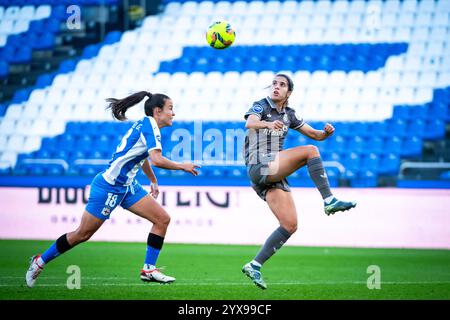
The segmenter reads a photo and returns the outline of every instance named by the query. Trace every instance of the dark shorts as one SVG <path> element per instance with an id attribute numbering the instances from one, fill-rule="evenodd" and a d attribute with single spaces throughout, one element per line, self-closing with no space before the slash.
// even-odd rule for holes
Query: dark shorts
<path id="1" fill-rule="evenodd" d="M 287 180 L 285 179 L 277 182 L 271 183 L 266 183 L 268 171 L 268 163 L 259 163 L 257 164 L 252 164 L 247 166 L 247 174 L 249 177 L 253 188 L 260 198 L 266 201 L 266 195 L 268 190 L 275 188 L 280 189 L 287 192 L 291 191 Z"/>

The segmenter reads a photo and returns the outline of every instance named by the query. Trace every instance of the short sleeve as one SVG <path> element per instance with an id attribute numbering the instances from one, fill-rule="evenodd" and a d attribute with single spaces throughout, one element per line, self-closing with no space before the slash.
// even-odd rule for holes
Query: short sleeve
<path id="1" fill-rule="evenodd" d="M 141 132 L 143 136 L 149 152 L 152 150 L 157 149 L 162 150 L 161 140 L 161 136 L 160 131 L 155 120 L 153 118 L 149 117 L 145 117 L 143 121 L 142 131 Z"/>
<path id="2" fill-rule="evenodd" d="M 299 117 L 295 110 L 291 110 L 290 115 L 290 128 L 293 129 L 298 129 L 302 127 L 305 123 L 303 119 L 304 118 Z"/>
<path id="3" fill-rule="evenodd" d="M 256 103 L 254 103 L 252 107 L 248 110 L 244 117 L 245 120 L 251 115 L 253 114 L 257 116 L 261 119 L 263 117 L 264 109 L 260 104 Z"/>

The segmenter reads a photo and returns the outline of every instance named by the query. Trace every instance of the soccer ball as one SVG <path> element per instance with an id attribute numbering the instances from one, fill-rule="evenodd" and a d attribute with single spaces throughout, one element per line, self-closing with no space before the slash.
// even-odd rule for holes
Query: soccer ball
<path id="1" fill-rule="evenodd" d="M 216 49 L 224 49 L 232 45 L 235 39 L 235 32 L 231 26 L 227 21 L 217 21 L 209 26 L 206 32 L 206 40 L 210 46 Z"/>

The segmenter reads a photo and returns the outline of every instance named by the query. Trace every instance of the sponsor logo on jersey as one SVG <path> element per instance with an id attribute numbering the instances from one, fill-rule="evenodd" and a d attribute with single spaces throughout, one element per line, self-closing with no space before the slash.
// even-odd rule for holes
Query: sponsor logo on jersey
<path id="1" fill-rule="evenodd" d="M 256 113 L 260 113 L 264 110 L 263 109 L 260 105 L 255 105 L 252 107 L 252 111 Z"/>

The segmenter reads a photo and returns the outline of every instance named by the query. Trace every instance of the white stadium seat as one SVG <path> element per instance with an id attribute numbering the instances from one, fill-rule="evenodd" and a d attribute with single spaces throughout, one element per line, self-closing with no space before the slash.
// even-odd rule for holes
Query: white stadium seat
<path id="1" fill-rule="evenodd" d="M 401 10 L 399 11 L 405 12 L 409 12 L 414 13 L 412 12 L 417 12 L 417 7 L 418 5 L 417 0 L 403 0 L 401 4 Z"/>
<path id="2" fill-rule="evenodd" d="M 6 44 L 8 35 L 6 34 L 1 34 L 0 32 L 0 47 L 2 47 Z"/>
<path id="3" fill-rule="evenodd" d="M 0 126 L 1 132 L 13 136 L 28 126 L 36 136 L 26 136 L 20 145 L 23 151 L 39 148 L 39 135 L 63 133 L 66 121 L 111 120 L 111 115 L 103 109 L 107 97 L 121 97 L 140 89 L 166 93 L 174 99 L 178 119 L 225 120 L 242 120 L 242 115 L 253 101 L 265 95 L 276 70 L 258 72 L 254 71 L 202 72 L 157 72 L 162 62 L 181 58 L 186 46 L 200 46 L 208 50 L 204 37 L 205 28 L 216 19 L 228 19 L 237 32 L 235 46 L 257 45 L 370 44 L 406 42 L 409 46 L 406 52 L 388 56 L 385 64 L 374 70 L 357 71 L 350 68 L 345 71 L 300 70 L 293 73 L 295 89 L 290 102 L 308 115 L 309 119 L 324 119 L 331 113 L 334 120 L 383 120 L 391 116 L 394 104 L 419 104 L 431 102 L 433 89 L 450 86 L 450 1 L 414 0 L 313 0 L 295 1 L 255 0 L 224 1 L 208 0 L 165 3 L 163 12 L 145 18 L 141 27 L 124 32 L 119 42 L 101 47 L 98 56 L 78 62 L 75 71 L 57 75 L 48 88 L 33 90 L 27 102 L 9 106 Z M 0 46 L 6 45 L 7 35 L 28 30 L 30 21 L 50 17 L 51 7 L 47 5 L 37 7 L 27 6 L 0 7 Z M 142 112 L 141 108 L 134 108 L 131 117 L 139 117 Z M 232 51 L 204 51 L 211 55 L 231 52 Z M 9 138 L 1 141 L 9 145 Z"/>
<path id="4" fill-rule="evenodd" d="M 382 11 L 386 13 L 395 13 L 399 11 L 400 7 L 400 0 L 391 0 L 387 1 L 384 1 L 383 3 L 383 7 Z"/>
<path id="5" fill-rule="evenodd" d="M 0 21 L 0 33 L 5 34 L 12 34 L 14 31 L 14 21 L 12 20 L 2 19 L 4 20 Z"/>
<path id="6" fill-rule="evenodd" d="M 301 13 L 309 14 L 311 15 L 314 11 L 315 6 L 315 2 L 310 0 L 304 0 L 306 1 L 301 1 L 298 6 L 298 12 Z"/>
<path id="7" fill-rule="evenodd" d="M 8 7 L 7 7 L 4 13 L 3 18 L 5 20 L 18 20 L 20 15 L 20 7 L 16 6 L 10 6 Z"/>
<path id="8" fill-rule="evenodd" d="M 349 13 L 358 13 L 362 14 L 366 12 L 367 6 L 367 2 L 363 0 L 353 0 L 355 1 L 350 1 L 349 6 Z"/>
<path id="9" fill-rule="evenodd" d="M 47 5 L 39 5 L 41 6 L 37 7 L 35 12 L 34 19 L 36 19 L 36 20 L 48 18 L 51 14 L 51 6 Z"/>
<path id="10" fill-rule="evenodd" d="M 26 5 L 28 6 L 23 6 L 20 11 L 19 18 L 19 20 L 31 20 L 34 18 L 35 12 L 35 8 L 34 6 Z"/>
<path id="11" fill-rule="evenodd" d="M 164 13 L 168 15 L 178 15 L 180 11 L 181 5 L 181 3 L 179 2 L 170 2 L 166 4 L 165 8 Z"/>
<path id="12" fill-rule="evenodd" d="M 435 4 L 436 4 L 435 0 L 421 0 L 418 4 L 418 12 L 422 13 L 423 12 L 430 13 L 434 12 L 435 8 Z"/>
<path id="13" fill-rule="evenodd" d="M 29 28 L 30 21 L 28 20 L 18 20 L 14 25 L 13 33 L 16 34 L 24 32 L 26 32 Z"/>
<path id="14" fill-rule="evenodd" d="M 197 15 L 198 3 L 194 1 L 187 1 L 182 4 L 180 10 L 180 14 L 187 15 Z"/>
<path id="15" fill-rule="evenodd" d="M 263 15 L 265 12 L 265 3 L 262 1 L 250 1 L 248 5 L 248 13 L 252 15 Z"/>

